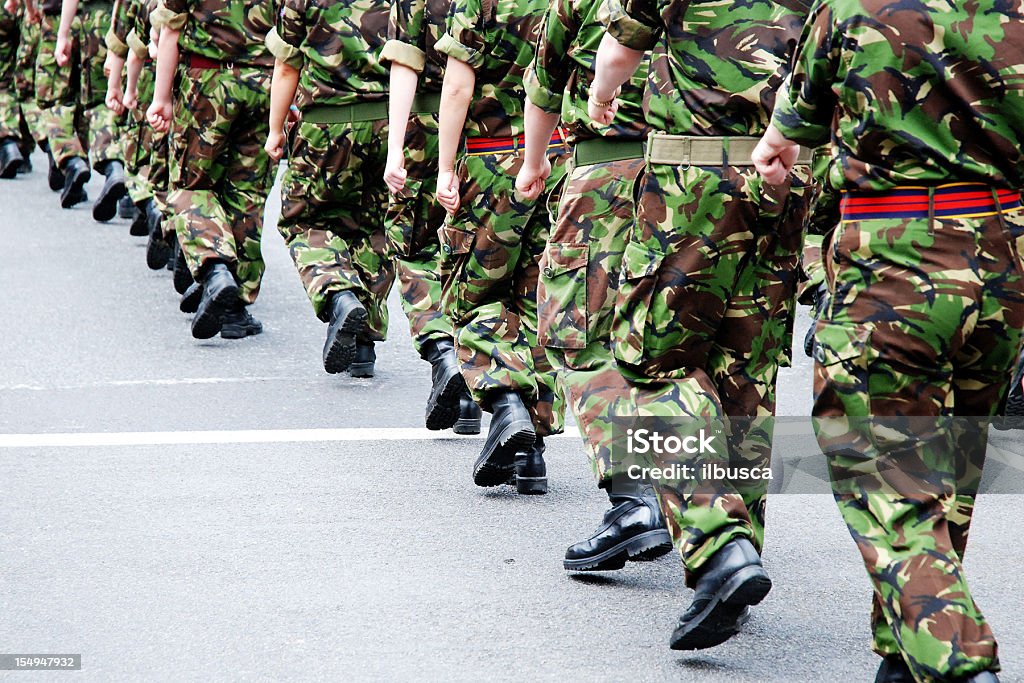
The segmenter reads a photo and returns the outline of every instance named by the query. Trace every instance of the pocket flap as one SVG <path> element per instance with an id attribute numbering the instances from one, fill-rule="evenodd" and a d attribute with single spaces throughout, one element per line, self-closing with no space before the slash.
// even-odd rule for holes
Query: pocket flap
<path id="1" fill-rule="evenodd" d="M 628 280 L 647 277 L 655 273 L 664 258 L 664 254 L 639 243 L 631 242 L 626 246 L 623 254 L 622 269 L 623 277 Z"/>
<path id="2" fill-rule="evenodd" d="M 549 279 L 587 266 L 588 261 L 588 245 L 572 243 L 550 243 L 545 252 L 541 265 L 542 276 Z"/>
<path id="3" fill-rule="evenodd" d="M 857 326 L 826 323 L 818 328 L 815 334 L 814 361 L 826 367 L 862 356 L 870 338 L 872 328 L 865 326 Z"/>
<path id="4" fill-rule="evenodd" d="M 475 233 L 459 229 L 446 224 L 440 228 L 439 235 L 442 252 L 447 256 L 469 253 L 473 244 Z"/>

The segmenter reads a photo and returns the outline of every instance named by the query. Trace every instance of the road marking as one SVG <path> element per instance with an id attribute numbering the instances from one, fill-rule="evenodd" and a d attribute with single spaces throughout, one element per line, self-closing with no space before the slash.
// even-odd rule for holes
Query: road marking
<path id="1" fill-rule="evenodd" d="M 36 391 L 92 389 L 102 387 L 164 386 L 235 384 L 257 382 L 296 381 L 295 376 L 268 376 L 266 377 L 209 377 L 131 380 L 111 380 L 80 384 L 46 386 L 29 384 L 0 385 L 0 391 Z"/>
<path id="2" fill-rule="evenodd" d="M 0 434 L 0 449 L 98 447 L 217 444 L 313 442 L 392 441 L 411 441 L 416 440 L 447 441 L 481 439 L 486 435 L 460 436 L 448 431 L 430 431 L 423 428 L 324 428 L 320 429 L 241 430 L 123 432 L 74 433 Z M 557 438 L 580 438 L 579 432 L 571 426 Z"/>

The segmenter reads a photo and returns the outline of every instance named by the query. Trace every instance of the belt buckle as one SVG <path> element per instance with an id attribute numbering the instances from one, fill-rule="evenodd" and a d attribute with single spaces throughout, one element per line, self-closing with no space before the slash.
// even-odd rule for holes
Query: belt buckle
<path id="1" fill-rule="evenodd" d="M 233 61 L 229 61 L 227 62 L 223 62 L 223 64 L 224 68 L 233 71 L 236 69 L 235 63 Z"/>

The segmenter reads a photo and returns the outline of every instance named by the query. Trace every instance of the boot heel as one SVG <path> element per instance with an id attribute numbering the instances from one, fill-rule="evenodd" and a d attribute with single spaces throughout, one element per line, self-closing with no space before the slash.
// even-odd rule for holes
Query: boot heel
<path id="1" fill-rule="evenodd" d="M 545 495 L 548 491 L 548 482 L 546 477 L 534 477 L 526 478 L 516 476 L 516 485 L 517 493 L 524 495 Z"/>
<path id="2" fill-rule="evenodd" d="M 458 418 L 453 427 L 453 432 L 457 434 L 466 435 L 475 435 L 481 433 L 481 422 L 480 418 Z"/>

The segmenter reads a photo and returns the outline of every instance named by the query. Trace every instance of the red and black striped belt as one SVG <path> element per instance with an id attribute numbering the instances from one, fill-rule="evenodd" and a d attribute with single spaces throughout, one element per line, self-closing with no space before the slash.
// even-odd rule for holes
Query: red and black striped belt
<path id="1" fill-rule="evenodd" d="M 981 183 L 955 183 L 932 188 L 924 187 L 898 187 L 886 192 L 876 193 L 860 191 L 844 191 L 840 206 L 843 221 L 856 221 L 876 219 L 974 218 L 1020 209 L 1022 204 L 1020 191 L 997 189 Z"/>
<path id="2" fill-rule="evenodd" d="M 516 152 L 525 148 L 525 134 L 515 136 L 503 137 L 477 137 L 467 138 L 465 142 L 467 155 L 475 156 Z M 552 135 L 547 148 L 563 146 L 568 150 L 565 131 L 558 127 Z"/>
<path id="3" fill-rule="evenodd" d="M 222 61 L 195 54 L 189 54 L 187 63 L 189 68 L 195 69 L 216 70 L 233 70 L 238 67 L 249 68 L 268 68 L 257 65 L 237 63 L 230 61 Z"/>

